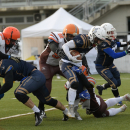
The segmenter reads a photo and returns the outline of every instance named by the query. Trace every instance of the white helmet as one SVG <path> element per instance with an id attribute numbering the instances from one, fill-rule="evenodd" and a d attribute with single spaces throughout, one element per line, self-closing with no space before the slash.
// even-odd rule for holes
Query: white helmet
<path id="1" fill-rule="evenodd" d="M 113 26 L 112 24 L 108 23 L 104 23 L 100 26 L 103 27 L 105 29 L 106 33 L 106 38 L 111 39 L 111 40 L 116 38 L 117 35 L 116 30 Z"/>
<path id="2" fill-rule="evenodd" d="M 95 26 L 93 27 L 92 27 L 88 34 L 88 35 L 90 38 L 90 42 L 94 43 L 94 40 L 96 37 L 102 40 L 105 40 L 106 36 L 106 33 L 103 27 L 99 26 Z"/>

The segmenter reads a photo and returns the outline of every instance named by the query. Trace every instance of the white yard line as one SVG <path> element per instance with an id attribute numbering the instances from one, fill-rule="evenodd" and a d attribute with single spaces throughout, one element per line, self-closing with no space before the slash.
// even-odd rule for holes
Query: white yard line
<path id="1" fill-rule="evenodd" d="M 34 112 L 28 112 L 30 113 L 20 114 L 7 117 L 0 118 L 0 120 L 3 120 L 11 118 L 23 116 L 27 115 L 34 114 Z M 49 111 L 57 109 L 55 108 L 49 108 L 51 109 L 47 109 L 44 111 Z M 64 105 L 67 106 L 69 105 Z"/>

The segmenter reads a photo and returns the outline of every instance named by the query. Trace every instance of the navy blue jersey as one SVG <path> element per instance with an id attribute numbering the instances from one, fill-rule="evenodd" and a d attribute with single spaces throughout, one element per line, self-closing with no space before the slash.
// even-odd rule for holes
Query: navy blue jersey
<path id="1" fill-rule="evenodd" d="M 104 66 L 110 66 L 113 62 L 114 58 L 113 58 L 109 55 L 103 51 L 104 49 L 111 48 L 111 49 L 116 46 L 116 42 L 112 41 L 113 42 L 106 40 L 106 42 L 102 42 L 101 44 L 97 46 L 98 52 L 98 54 L 96 60 L 96 64 L 98 64 Z"/>
<path id="2" fill-rule="evenodd" d="M 93 47 L 92 48 L 92 44 L 89 39 L 89 36 L 84 34 L 80 34 L 76 36 L 73 38 L 73 40 L 75 44 L 75 48 L 70 49 L 72 50 L 76 50 L 81 53 L 86 53 L 90 51 Z M 64 59 L 68 60 L 67 56 L 62 59 Z"/>
<path id="3" fill-rule="evenodd" d="M 0 63 L 0 76 L 3 77 L 4 77 L 7 72 L 11 69 L 13 70 L 13 77 L 14 75 L 13 79 L 14 81 L 18 80 L 16 81 L 21 81 L 24 77 L 29 76 L 31 72 L 35 67 L 36 69 L 36 67 L 27 62 L 26 62 L 22 60 L 21 61 L 20 63 L 16 63 L 15 61 L 7 59 L 3 59 L 5 60 L 1 60 Z"/>

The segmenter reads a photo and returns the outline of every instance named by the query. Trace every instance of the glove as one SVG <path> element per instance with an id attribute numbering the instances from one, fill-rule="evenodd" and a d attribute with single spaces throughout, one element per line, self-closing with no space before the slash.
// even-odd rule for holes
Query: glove
<path id="1" fill-rule="evenodd" d="M 79 55 L 75 55 L 77 56 L 72 56 L 68 57 L 69 59 L 70 60 L 74 62 L 75 63 L 82 62 L 82 60 L 77 60 L 77 57 L 81 56 Z"/>
<path id="2" fill-rule="evenodd" d="M 20 63 L 20 59 L 16 57 L 10 56 L 7 58 L 15 61 L 15 62 Z"/>
<path id="3" fill-rule="evenodd" d="M 79 74 L 83 73 L 81 72 L 83 71 L 76 66 L 73 66 L 71 69 L 75 72 Z"/>
<path id="4" fill-rule="evenodd" d="M 90 94 L 86 91 L 88 90 L 85 90 L 80 93 L 79 94 L 79 98 L 86 99 L 90 99 Z"/>
<path id="5" fill-rule="evenodd" d="M 126 51 L 125 49 L 126 54 L 130 54 L 130 47 L 128 47 Z"/>

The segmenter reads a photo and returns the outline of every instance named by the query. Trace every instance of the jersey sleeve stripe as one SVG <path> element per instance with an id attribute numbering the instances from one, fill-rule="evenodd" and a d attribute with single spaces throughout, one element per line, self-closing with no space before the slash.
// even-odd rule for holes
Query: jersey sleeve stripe
<path id="1" fill-rule="evenodd" d="M 52 32 L 51 32 L 53 35 L 57 40 L 58 42 L 58 39 L 56 35 Z"/>
<path id="2" fill-rule="evenodd" d="M 57 43 L 59 42 L 54 39 L 55 38 L 49 37 L 49 39 L 51 39 Z"/>

